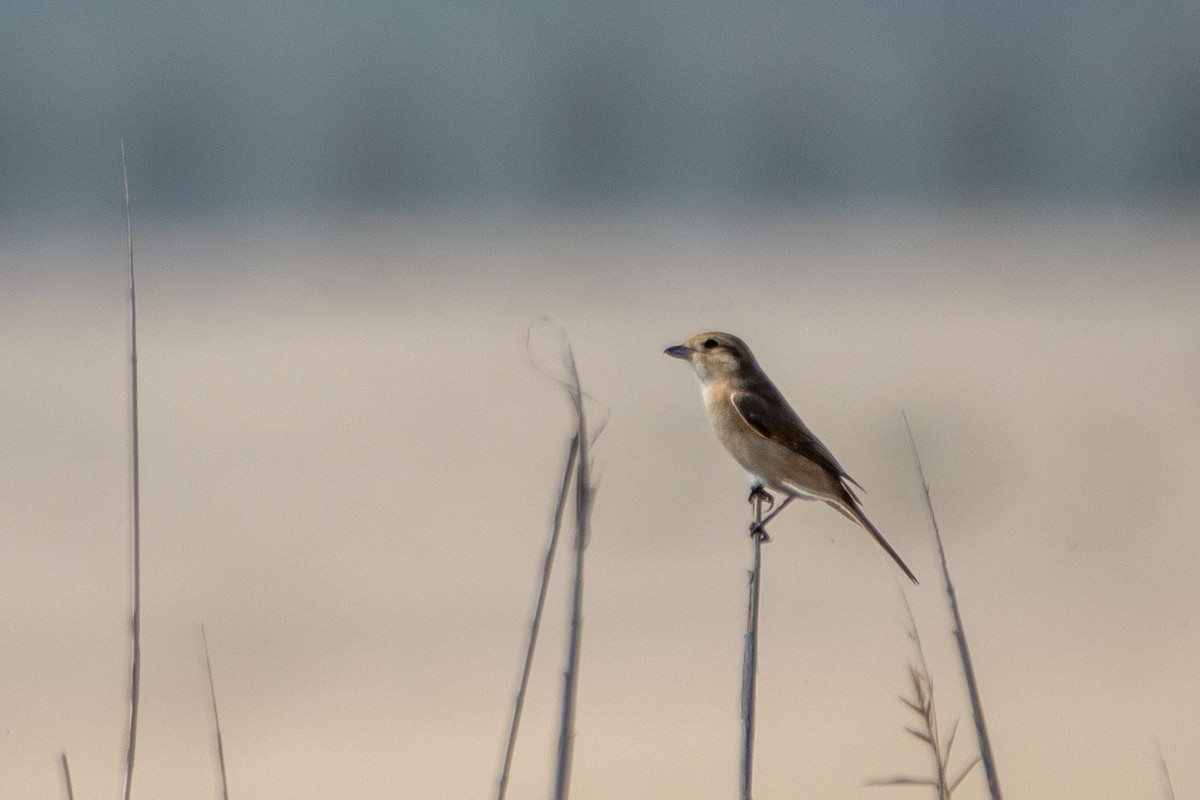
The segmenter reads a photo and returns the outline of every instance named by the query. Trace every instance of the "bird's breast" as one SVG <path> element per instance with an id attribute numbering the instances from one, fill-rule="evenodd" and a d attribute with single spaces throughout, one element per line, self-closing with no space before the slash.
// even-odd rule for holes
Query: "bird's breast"
<path id="1" fill-rule="evenodd" d="M 730 391 L 705 387 L 704 397 L 709 419 L 720 442 L 743 468 L 761 478 L 765 478 L 763 470 L 771 460 L 772 443 L 749 425 L 733 405 Z"/>

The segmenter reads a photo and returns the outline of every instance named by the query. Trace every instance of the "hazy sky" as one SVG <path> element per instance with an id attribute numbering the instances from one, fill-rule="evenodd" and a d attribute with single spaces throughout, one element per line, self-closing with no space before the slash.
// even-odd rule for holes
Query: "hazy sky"
<path id="1" fill-rule="evenodd" d="M 1198 536 L 1200 345 L 1195 225 L 1156 217 L 950 214 L 727 220 L 646 215 L 608 219 L 360 220 L 356 223 L 145 233 L 139 237 L 145 624 L 143 713 L 135 797 L 213 798 L 216 774 L 198 625 L 207 624 L 234 797 L 479 798 L 491 795 L 570 416 L 560 393 L 528 365 L 526 326 L 549 313 L 569 330 L 585 385 L 610 418 L 594 450 L 599 491 L 590 550 L 574 783 L 576 797 L 727 797 L 736 790 L 738 696 L 748 544 L 746 481 L 708 430 L 694 375 L 661 349 L 705 328 L 740 333 L 810 425 L 866 489 L 866 509 L 924 582 L 908 592 L 928 653 L 944 727 L 965 713 L 920 494 L 899 415 L 906 408 L 921 448 L 973 648 L 1003 785 L 1010 797 L 1159 798 L 1158 741 L 1180 797 L 1200 787 Z M 16 238 L 3 246 L 0 335 L 5 377 L 0 567 L 2 706 L 0 796 L 62 798 L 59 752 L 69 752 L 77 796 L 116 796 L 120 786 L 127 656 L 127 420 L 122 230 L 98 236 Z M 864 780 L 926 770 L 926 755 L 903 730 L 909 644 L 896 570 L 861 531 L 827 508 L 801 503 L 774 522 L 764 568 L 757 785 L 762 796 L 919 797 L 920 790 L 864 788 Z M 563 568 L 556 583 L 509 796 L 546 796 L 562 661 Z M 967 725 L 955 745 L 959 765 L 975 750 Z M 957 796 L 985 796 L 977 774 Z"/>

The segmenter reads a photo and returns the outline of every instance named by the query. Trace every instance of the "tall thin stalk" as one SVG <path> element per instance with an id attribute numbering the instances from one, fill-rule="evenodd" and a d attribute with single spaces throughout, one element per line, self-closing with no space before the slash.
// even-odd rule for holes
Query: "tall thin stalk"
<path id="1" fill-rule="evenodd" d="M 1156 744 L 1161 774 L 1161 781 L 1165 800 L 1174 800 L 1175 796 L 1172 783 L 1165 758 L 1162 752 L 1160 743 L 1156 739 Z"/>
<path id="2" fill-rule="evenodd" d="M 744 642 L 741 706 L 742 729 L 741 734 L 741 771 L 740 796 L 742 800 L 752 800 L 752 773 L 755 727 L 756 690 L 758 641 L 758 628 L 762 545 L 768 539 L 761 527 L 763 519 L 762 509 L 763 495 L 757 491 L 753 496 L 754 513 L 753 540 L 753 563 L 749 575 L 747 626 Z"/>
<path id="3" fill-rule="evenodd" d="M 220 724 L 209 650 L 205 628 L 202 623 L 201 630 L 206 670 L 208 679 L 215 734 L 215 739 L 221 783 L 222 796 L 223 800 L 229 800 L 228 786 L 222 732 Z"/>
<path id="4" fill-rule="evenodd" d="M 67 756 L 65 751 L 61 753 L 61 761 L 64 777 L 67 800 L 73 800 L 74 796 Z"/>
<path id="5" fill-rule="evenodd" d="M 131 646 L 129 720 L 123 798 L 129 800 L 131 793 L 136 747 L 140 693 L 141 650 L 140 523 L 139 438 L 136 296 L 130 194 L 124 142 L 123 138 L 120 143 L 123 185 L 126 214 L 129 274 L 129 308 L 131 457 Z"/>
<path id="6" fill-rule="evenodd" d="M 566 461 L 552 519 L 550 535 L 545 556 L 526 650 L 507 739 L 503 763 L 497 789 L 497 800 L 504 800 L 511 769 L 516 740 L 545 604 L 550 577 L 568 494 L 577 459 L 579 438 L 577 432 L 570 439 Z"/>
<path id="7" fill-rule="evenodd" d="M 573 756 L 574 725 L 581 646 L 584 557 L 589 536 L 589 523 L 594 491 L 590 478 L 589 437 L 584 406 L 584 397 L 570 344 L 566 342 L 564 356 L 568 372 L 568 379 L 565 385 L 573 405 L 577 424 L 578 459 L 575 472 L 576 528 L 572 582 L 571 612 L 568 636 L 568 652 L 564 679 L 554 796 L 554 800 L 567 800 Z"/>
<path id="8" fill-rule="evenodd" d="M 953 633 L 957 646 L 966 685 L 980 752 L 990 796 L 994 800 L 1002 800 L 997 771 L 984 716 L 978 685 L 969 650 L 953 584 L 950 578 L 942 541 L 921 461 L 906 414 L 903 414 L 906 429 L 922 486 L 926 506 L 930 521 L 944 585 L 954 628 Z"/>

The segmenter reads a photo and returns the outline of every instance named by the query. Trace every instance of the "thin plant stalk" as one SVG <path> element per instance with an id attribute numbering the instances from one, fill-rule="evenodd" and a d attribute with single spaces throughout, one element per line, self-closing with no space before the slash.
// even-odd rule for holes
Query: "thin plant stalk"
<path id="1" fill-rule="evenodd" d="M 562 377 L 548 370 L 534 358 L 534 365 L 566 391 L 571 402 L 576 420 L 577 460 L 574 474 L 576 523 L 567 660 L 564 676 L 559 735 L 553 795 L 554 800 L 567 800 L 573 755 L 574 725 L 581 649 L 584 555 L 590 536 L 590 515 L 594 503 L 595 489 L 591 481 L 589 447 L 603 426 L 602 422 L 594 433 L 589 433 L 585 411 L 585 399 L 571 347 L 561 327 L 543 317 L 542 323 L 549 324 L 558 336 L 560 343 L 559 351 L 566 374 Z M 527 346 L 532 357 L 532 339 L 537 323 L 530 326 Z"/>
<path id="2" fill-rule="evenodd" d="M 1156 744 L 1161 774 L 1161 781 L 1165 800 L 1174 800 L 1175 796 L 1172 783 L 1165 758 L 1162 752 L 1160 743 L 1156 740 Z"/>
<path id="3" fill-rule="evenodd" d="M 909 622 L 909 635 L 914 644 L 918 664 L 910 666 L 910 677 L 914 695 L 911 700 L 905 698 L 904 703 L 921 718 L 924 728 L 923 732 L 914 732 L 914 736 L 926 743 L 931 753 L 935 775 L 934 782 L 939 800 L 949 800 L 950 794 L 947 778 L 947 765 L 949 753 L 944 751 L 938 728 L 938 720 L 934 709 L 933 686 L 918 629 L 906 594 L 901 589 L 901 594 Z"/>
<path id="4" fill-rule="evenodd" d="M 67 800 L 73 800 L 73 790 L 67 755 L 65 751 L 61 753 L 61 761 L 65 784 Z"/>
<path id="5" fill-rule="evenodd" d="M 759 607 L 762 546 L 767 537 L 761 529 L 763 496 L 755 492 L 754 501 L 753 565 L 749 573 L 747 628 L 744 643 L 741 706 L 742 729 L 741 734 L 741 750 L 740 797 L 744 800 L 751 800 L 755 721 Z"/>
<path id="6" fill-rule="evenodd" d="M 575 472 L 576 530 L 574 549 L 570 622 L 569 626 L 567 664 L 565 668 L 554 794 L 554 800 L 567 800 L 573 755 L 574 726 L 581 646 L 584 556 L 589 536 L 589 522 L 594 492 L 590 477 L 589 438 L 584 407 L 584 397 L 573 355 L 568 342 L 564 355 L 568 372 L 567 390 L 573 403 L 577 425 L 578 458 Z"/>
<path id="7" fill-rule="evenodd" d="M 206 670 L 208 679 L 215 734 L 215 740 L 221 784 L 221 795 L 224 800 L 229 800 L 228 786 L 222 733 L 220 724 L 209 650 L 205 628 L 202 623 L 201 630 Z"/>
<path id="8" fill-rule="evenodd" d="M 556 551 L 568 494 L 578 455 L 578 432 L 571 438 L 553 515 L 549 540 L 543 564 L 541 578 L 519 683 L 508 733 L 503 762 L 497 789 L 497 800 L 504 800 L 515 750 L 515 745 L 544 609 L 554 557 Z"/>
<path id="9" fill-rule="evenodd" d="M 926 506 L 929 517 L 948 603 L 954 626 L 953 631 L 963 672 L 979 747 L 980 758 L 983 766 L 991 800 L 1002 800 L 997 770 L 986 725 L 977 681 L 953 584 L 950 578 L 942 541 L 923 468 L 906 414 L 903 414 L 907 433 L 920 478 Z"/>
<path id="10" fill-rule="evenodd" d="M 127 231 L 129 275 L 129 330 L 130 352 L 131 489 L 131 646 L 129 719 L 123 794 L 124 800 L 130 800 L 135 759 L 140 695 L 141 648 L 140 524 L 139 436 L 136 295 L 130 194 L 124 143 L 123 138 L 120 144 Z"/>
<path id="11" fill-rule="evenodd" d="M 924 744 L 930 752 L 934 770 L 933 778 L 901 776 L 867 782 L 868 786 L 926 786 L 934 788 L 936 800 L 951 800 L 955 791 L 980 759 L 975 756 L 954 778 L 949 775 L 949 761 L 957 727 L 957 721 L 951 728 L 950 734 L 945 739 L 941 738 L 934 702 L 933 685 L 920 637 L 906 594 L 901 589 L 901 597 L 909 620 L 909 635 L 914 644 L 917 661 L 909 663 L 909 674 L 912 696 L 899 698 L 905 705 L 919 717 L 921 728 L 905 726 L 905 730 Z"/>

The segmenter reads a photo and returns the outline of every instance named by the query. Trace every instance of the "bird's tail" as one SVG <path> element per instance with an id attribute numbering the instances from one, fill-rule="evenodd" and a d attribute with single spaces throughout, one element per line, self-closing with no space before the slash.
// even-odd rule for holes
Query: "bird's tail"
<path id="1" fill-rule="evenodd" d="M 867 530 L 875 540 L 887 553 L 914 584 L 919 585 L 919 581 L 903 560 L 859 507 L 855 496 L 846 489 L 846 496 L 839 502 L 830 502 L 832 506 L 853 521 L 857 523 Z"/>

